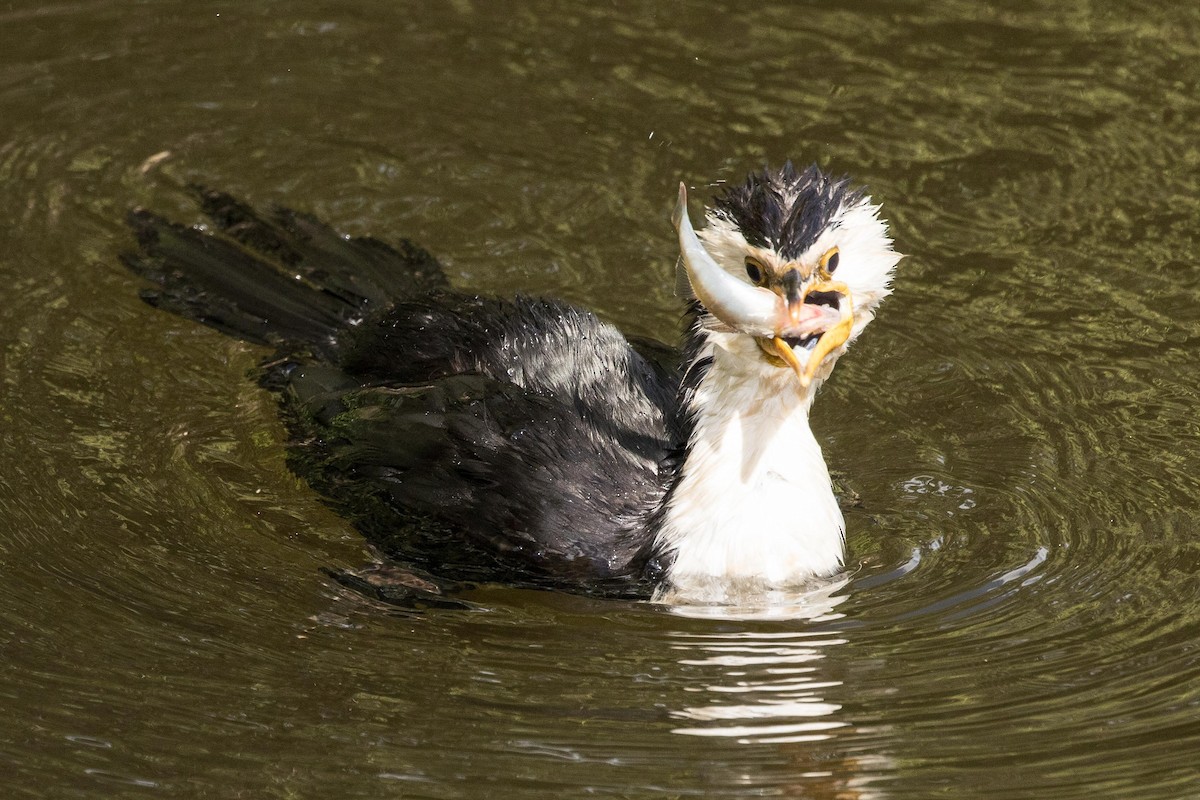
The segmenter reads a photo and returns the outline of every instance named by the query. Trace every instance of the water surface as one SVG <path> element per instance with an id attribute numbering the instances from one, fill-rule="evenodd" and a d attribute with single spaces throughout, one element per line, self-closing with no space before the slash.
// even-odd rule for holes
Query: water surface
<path id="1" fill-rule="evenodd" d="M 1200 11 L 1181 3 L 1019 3 L 1002 12 L 965 2 L 566 5 L 542 2 L 0 3 L 0 731 L 0 788 L 9 797 L 797 797 L 1180 798 L 1200 795 L 1200 414 L 1200 267 Z M 272 400 L 245 377 L 264 353 L 144 306 L 116 255 L 130 244 L 121 217 L 138 204 L 199 221 L 179 186 L 192 181 L 316 213 L 350 233 L 419 240 L 441 257 L 455 285 L 491 293 L 548 293 L 586 304 L 633 333 L 672 339 L 677 325 L 669 213 L 678 179 L 696 195 L 787 157 L 855 175 L 882 203 L 904 253 L 895 293 L 819 397 L 813 421 L 830 462 L 862 500 L 849 514 L 849 576 L 797 619 L 718 619 L 636 605 L 490 587 L 471 594 L 478 610 L 396 613 L 341 592 L 319 570 L 367 562 L 360 537 L 287 471 Z"/>

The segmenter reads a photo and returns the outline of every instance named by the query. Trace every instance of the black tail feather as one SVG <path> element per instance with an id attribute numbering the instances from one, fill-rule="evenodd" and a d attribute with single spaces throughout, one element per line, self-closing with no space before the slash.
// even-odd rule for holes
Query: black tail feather
<path id="1" fill-rule="evenodd" d="M 214 221 L 216 232 L 182 226 L 141 208 L 130 213 L 129 223 L 138 240 L 139 252 L 122 254 L 123 263 L 156 286 L 141 292 L 146 302 L 250 342 L 273 345 L 285 352 L 305 350 L 332 360 L 336 355 L 337 333 L 372 310 L 446 285 L 445 277 L 435 259 L 424 250 L 404 240 L 398 249 L 374 239 L 345 237 L 313 217 L 282 208 L 266 216 L 223 193 L 192 186 L 205 213 Z"/>
<path id="2" fill-rule="evenodd" d="M 286 342 L 313 344 L 328 342 L 356 308 L 286 275 L 274 265 L 228 240 L 209 235 L 197 229 L 183 227 L 144 210 L 136 210 L 128 217 L 142 252 L 121 256 L 127 267 L 158 286 L 141 292 L 148 303 L 252 342 L 282 346 Z"/>
<path id="3" fill-rule="evenodd" d="M 382 305 L 434 289 L 449 288 L 439 263 L 427 252 L 406 239 L 395 248 L 374 238 L 344 236 L 313 216 L 278 207 L 266 218 L 228 194 L 198 186 L 192 186 L 204 211 L 223 232 L 253 250 L 314 282 L 327 291 L 355 304 Z"/>

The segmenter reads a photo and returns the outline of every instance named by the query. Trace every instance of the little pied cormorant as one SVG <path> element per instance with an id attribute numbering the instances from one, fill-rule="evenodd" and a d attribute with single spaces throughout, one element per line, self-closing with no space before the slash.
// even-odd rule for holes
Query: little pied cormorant
<path id="1" fill-rule="evenodd" d="M 688 300 L 682 349 L 627 337 L 589 312 L 564 302 L 526 297 L 491 299 L 452 289 L 434 257 L 405 239 L 394 248 L 375 239 L 345 237 L 311 216 L 280 208 L 264 215 L 222 193 L 196 187 L 196 196 L 215 229 L 188 228 L 139 208 L 129 217 L 141 251 L 123 255 L 125 264 L 155 285 L 141 293 L 146 302 L 277 351 L 262 363 L 260 383 L 280 395 L 281 413 L 290 431 L 289 463 L 403 572 L 401 583 L 437 593 L 440 582 L 492 582 L 670 602 L 722 602 L 801 584 L 839 571 L 843 560 L 844 522 L 808 415 L 815 394 L 843 352 L 873 318 L 899 259 L 878 209 L 864 192 L 814 166 L 798 171 L 789 163 L 719 192 L 698 236 L 691 226 L 682 184 L 673 218 L 680 246 L 679 287 Z"/>

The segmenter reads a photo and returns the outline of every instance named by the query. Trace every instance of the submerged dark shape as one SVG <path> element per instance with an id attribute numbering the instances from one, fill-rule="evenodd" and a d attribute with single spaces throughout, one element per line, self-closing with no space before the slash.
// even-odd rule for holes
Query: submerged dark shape
<path id="1" fill-rule="evenodd" d="M 731 399 L 761 379 L 761 389 L 801 415 L 803 430 L 783 431 L 785 446 L 807 449 L 807 409 L 816 385 L 802 389 L 731 319 L 715 325 L 699 302 L 690 302 L 683 353 L 656 343 L 631 340 L 593 314 L 564 302 L 526 297 L 493 299 L 453 290 L 433 256 L 407 240 L 391 246 L 371 238 L 347 238 L 311 216 L 284 209 L 263 214 L 219 191 L 193 189 L 214 230 L 188 228 L 141 209 L 129 216 L 140 250 L 123 256 L 124 264 L 154 285 L 141 293 L 146 302 L 247 341 L 275 348 L 261 366 L 260 383 L 277 394 L 289 434 L 289 465 L 342 513 L 387 557 L 430 576 L 413 580 L 436 596 L 438 582 L 491 582 L 621 597 L 664 597 L 692 577 L 781 582 L 761 564 L 712 557 L 711 535 L 688 538 L 685 523 L 697 504 L 712 502 L 714 514 L 724 514 L 720 498 L 705 499 L 712 469 L 686 474 L 690 450 L 708 445 L 697 429 L 722 424 L 725 384 Z M 815 190 L 791 198 L 777 194 L 772 180 L 796 181 L 790 164 L 783 170 L 727 193 L 716 212 L 732 234 L 759 208 L 798 219 L 785 240 L 817 239 L 819 224 L 840 226 L 855 212 L 881 225 L 861 194 L 833 190 L 815 167 L 805 172 Z M 836 514 L 837 553 L 823 562 L 793 564 L 790 577 L 810 577 L 840 565 L 840 517 Z M 388 571 L 344 575 L 343 584 L 377 586 Z M 872 308 L 878 297 L 852 300 L 845 296 L 843 316 Z M 799 550 L 809 533 L 771 532 Z M 755 548 L 755 534 L 731 530 L 729 543 L 748 536 Z M 787 288 L 794 302 L 799 296 L 794 272 Z M 688 572 L 672 575 L 682 553 Z M 730 493 L 762 491 L 757 486 L 729 488 Z M 734 234 L 720 248 L 747 243 Z M 822 461 L 815 479 L 829 485 Z M 895 258 L 879 272 L 884 284 Z M 725 362 L 743 365 L 730 375 Z"/>

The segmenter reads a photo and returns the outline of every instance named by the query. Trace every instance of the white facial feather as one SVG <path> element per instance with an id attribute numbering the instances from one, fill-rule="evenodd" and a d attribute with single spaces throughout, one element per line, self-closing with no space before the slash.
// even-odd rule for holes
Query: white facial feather
<path id="1" fill-rule="evenodd" d="M 891 292 L 892 273 L 902 256 L 893 250 L 886 223 L 879 217 L 880 207 L 865 198 L 855 204 L 842 207 L 832 218 L 830 223 L 803 255 L 793 263 L 814 268 L 821 256 L 835 246 L 839 248 L 839 264 L 834 279 L 846 283 L 850 289 L 856 322 L 851 341 L 873 317 L 879 302 Z M 751 245 L 732 221 L 710 211 L 706 216 L 707 226 L 697 233 L 708 252 L 721 267 L 744 282 L 750 282 L 745 269 L 745 260 L 748 255 L 761 255 L 764 251 Z M 775 257 L 776 266 L 782 266 L 783 261 Z"/>

